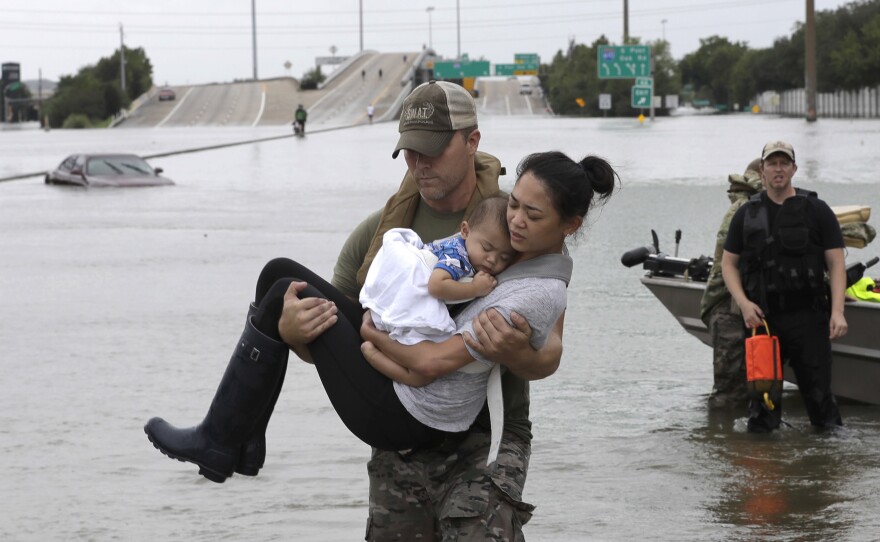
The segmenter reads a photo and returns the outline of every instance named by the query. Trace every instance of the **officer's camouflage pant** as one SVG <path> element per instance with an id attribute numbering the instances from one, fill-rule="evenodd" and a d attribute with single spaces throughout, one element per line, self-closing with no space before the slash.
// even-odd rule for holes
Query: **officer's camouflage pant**
<path id="1" fill-rule="evenodd" d="M 745 349 L 744 345 L 745 333 L 743 319 L 739 311 L 732 310 L 731 305 L 735 302 L 731 299 L 721 303 L 710 313 L 708 325 L 713 344 L 713 371 L 714 379 L 712 395 L 719 403 L 734 404 L 744 404 L 747 399 L 747 387 L 745 363 Z"/>
<path id="2" fill-rule="evenodd" d="M 491 467 L 485 465 L 489 447 L 489 433 L 481 430 L 473 429 L 467 433 L 452 435 L 440 446 L 407 454 L 374 450 L 368 468 L 370 483 L 369 517 L 365 539 L 369 541 L 421 541 L 430 542 L 523 541 L 522 527 L 531 517 L 534 506 L 521 501 L 530 455 L 530 445 L 512 434 L 505 432 L 496 464 Z"/>

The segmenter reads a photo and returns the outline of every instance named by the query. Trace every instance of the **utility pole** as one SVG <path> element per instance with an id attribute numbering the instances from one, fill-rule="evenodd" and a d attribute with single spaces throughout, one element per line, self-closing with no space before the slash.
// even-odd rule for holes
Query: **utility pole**
<path id="1" fill-rule="evenodd" d="M 42 71 L 40 67 L 38 70 L 38 100 L 37 104 L 38 116 L 38 120 L 42 128 L 44 126 L 43 122 L 42 111 L 43 111 L 42 107 L 43 103 L 42 94 Z"/>
<path id="2" fill-rule="evenodd" d="M 359 23 L 360 45 L 360 52 L 363 52 L 363 0 L 359 0 Z"/>
<path id="3" fill-rule="evenodd" d="M 815 21 L 814 0 L 806 0 L 805 48 L 805 80 L 806 102 L 806 120 L 814 123 L 817 119 L 817 104 L 816 99 L 817 85 L 816 62 L 816 34 Z"/>
<path id="4" fill-rule="evenodd" d="M 456 0 L 456 7 L 457 29 L 457 58 L 461 60 L 460 29 L 460 4 L 459 0 Z"/>
<path id="5" fill-rule="evenodd" d="M 256 27 L 255 4 L 255 0 L 252 0 L 252 39 L 253 61 L 253 79 L 256 80 L 258 79 L 257 59 L 257 48 Z"/>
<path id="6" fill-rule="evenodd" d="M 429 25 L 429 33 L 428 48 L 433 49 L 432 36 L 432 12 L 436 9 L 432 6 L 429 6 L 425 9 L 428 15 Z"/>
<path id="7" fill-rule="evenodd" d="M 121 22 L 119 26 L 120 36 L 120 87 L 123 94 L 124 95 L 126 91 L 125 68 L 125 58 L 124 35 L 123 26 Z"/>
<path id="8" fill-rule="evenodd" d="M 624 0 L 623 3 L 624 12 L 623 17 L 624 21 L 623 42 L 624 46 L 628 43 L 629 39 L 628 20 L 628 0 Z"/>

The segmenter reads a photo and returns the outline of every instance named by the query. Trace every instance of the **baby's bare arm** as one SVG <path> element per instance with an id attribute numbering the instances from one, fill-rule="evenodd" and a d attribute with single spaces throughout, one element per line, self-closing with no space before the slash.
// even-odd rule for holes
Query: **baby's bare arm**
<path id="1" fill-rule="evenodd" d="M 434 269 L 429 279 L 428 286 L 429 295 L 437 299 L 449 302 L 457 302 L 484 296 L 493 290 L 497 283 L 496 279 L 491 275 L 481 271 L 476 274 L 471 282 L 455 281 L 449 273 L 442 269 Z"/>

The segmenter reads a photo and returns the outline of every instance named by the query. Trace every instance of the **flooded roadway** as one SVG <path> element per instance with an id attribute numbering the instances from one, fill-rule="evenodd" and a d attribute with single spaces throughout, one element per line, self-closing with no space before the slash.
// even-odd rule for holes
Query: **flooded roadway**
<path id="1" fill-rule="evenodd" d="M 396 188 L 406 166 L 390 157 L 396 137 L 396 123 L 379 124 L 154 160 L 178 185 L 164 189 L 78 190 L 44 186 L 40 178 L 0 183 L 0 364 L 0 456 L 4 464 L 0 537 L 5 540 L 359 540 L 363 535 L 367 509 L 366 446 L 350 435 L 337 419 L 310 365 L 292 363 L 270 428 L 267 465 L 257 478 L 237 476 L 218 486 L 201 478 L 194 467 L 167 459 L 149 445 L 141 426 L 155 414 L 182 425 L 198 422 L 203 417 L 238 334 L 261 264 L 278 255 L 294 257 L 328 277 L 347 232 Z M 630 119 L 482 118 L 482 149 L 497 154 L 511 171 L 503 182 L 509 188 L 517 161 L 529 151 L 559 149 L 577 156 L 595 152 L 619 168 L 625 188 L 591 219 L 590 229 L 572 248 L 575 264 L 566 320 L 564 359 L 557 374 L 531 386 L 535 440 L 525 499 L 539 507 L 525 531 L 528 541 L 724 540 L 875 541 L 880 530 L 880 406 L 841 405 L 846 428 L 826 435 L 813 433 L 796 393 L 786 394 L 785 418 L 792 426 L 766 439 L 746 434 L 742 414 L 711 415 L 704 405 L 712 382 L 711 351 L 685 332 L 638 281 L 639 271 L 620 266 L 621 252 L 648 242 L 654 227 L 665 250 L 672 250 L 674 229 L 683 229 L 682 256 L 712 252 L 718 223 L 727 207 L 726 175 L 742 171 L 767 139 L 789 139 L 799 154 L 795 183 L 815 190 L 832 205 L 867 204 L 880 213 L 880 123 L 874 121 L 802 120 L 733 116 L 663 119 L 642 126 Z M 194 128 L 102 131 L 0 132 L 0 175 L 51 168 L 73 150 L 128 150 L 144 154 L 282 133 L 279 129 Z M 848 259 L 865 260 L 878 253 L 876 242 L 863 250 L 850 249 Z"/>

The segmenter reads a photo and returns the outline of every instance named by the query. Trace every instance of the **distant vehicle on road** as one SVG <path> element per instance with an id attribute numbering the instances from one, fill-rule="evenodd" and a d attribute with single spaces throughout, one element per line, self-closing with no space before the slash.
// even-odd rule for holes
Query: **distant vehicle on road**
<path id="1" fill-rule="evenodd" d="M 160 175 L 164 171 L 160 168 L 153 168 L 142 158 L 132 154 L 76 154 L 68 157 L 54 170 L 45 175 L 45 184 L 71 185 L 85 187 L 132 187 L 174 185 L 173 181 Z"/>
<path id="2" fill-rule="evenodd" d="M 176 99 L 176 94 L 173 89 L 169 88 L 164 88 L 159 91 L 158 96 L 158 101 L 172 101 Z"/>
<path id="3" fill-rule="evenodd" d="M 523 95 L 531 95 L 532 93 L 532 87 L 530 83 L 528 82 L 522 82 L 520 86 L 520 94 Z"/>

